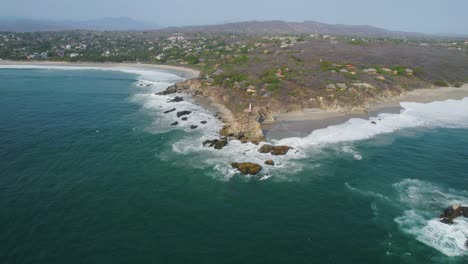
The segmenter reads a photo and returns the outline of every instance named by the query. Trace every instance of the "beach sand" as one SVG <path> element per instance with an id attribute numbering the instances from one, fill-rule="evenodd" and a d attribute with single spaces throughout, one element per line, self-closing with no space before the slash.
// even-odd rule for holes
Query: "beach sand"
<path id="1" fill-rule="evenodd" d="M 453 87 L 418 89 L 410 91 L 400 96 L 387 98 L 384 102 L 377 103 L 372 105 L 367 113 L 359 112 L 344 113 L 340 112 L 329 112 L 319 109 L 304 109 L 304 111 L 278 114 L 275 118 L 275 122 L 267 122 L 262 125 L 262 129 L 265 135 L 268 139 L 280 139 L 290 137 L 305 137 L 315 130 L 325 128 L 329 126 L 341 124 L 353 118 L 366 118 L 378 116 L 381 113 L 399 113 L 402 109 L 400 102 L 406 102 L 427 103 L 435 101 L 443 101 L 451 99 L 458 100 L 468 97 L 468 83 L 459 88 Z"/>
<path id="2" fill-rule="evenodd" d="M 189 68 L 180 66 L 164 65 L 151 64 L 135 63 L 116 63 L 106 62 L 102 63 L 82 62 L 66 62 L 44 61 L 22 61 L 0 60 L 0 65 L 9 65 L 42 66 L 61 66 L 68 67 L 66 66 L 79 67 L 85 67 L 108 68 L 125 68 L 147 70 L 157 70 L 168 71 L 173 73 L 185 79 L 191 79 L 199 77 L 200 72 L 194 69 Z"/>

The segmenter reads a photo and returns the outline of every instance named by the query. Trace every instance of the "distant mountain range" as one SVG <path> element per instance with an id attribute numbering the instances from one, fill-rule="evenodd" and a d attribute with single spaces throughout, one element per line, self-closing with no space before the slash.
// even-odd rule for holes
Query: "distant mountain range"
<path id="1" fill-rule="evenodd" d="M 191 33 L 195 32 L 210 33 L 228 33 L 249 34 L 253 35 L 258 34 L 319 34 L 342 35 L 362 37 L 422 37 L 430 35 L 413 32 L 393 31 L 367 25 L 355 25 L 327 24 L 313 21 L 295 22 L 289 22 L 277 20 L 269 21 L 254 21 L 230 23 L 199 26 L 193 26 L 173 27 L 163 28 L 153 23 L 141 21 L 129 18 L 107 18 L 91 20 L 46 20 L 19 18 L 0 17 L 0 31 L 17 32 L 24 32 L 78 30 L 113 31 L 127 31 L 131 30 L 140 31 L 146 30 L 149 31 L 172 32 Z M 433 34 L 432 37 L 440 37 L 444 36 L 457 37 L 468 37 L 464 35 L 448 34 Z"/>
<path id="2" fill-rule="evenodd" d="M 174 32 L 221 32 L 247 34 L 320 34 L 343 35 L 351 35 L 365 37 L 377 37 L 375 36 L 384 37 L 422 36 L 425 34 L 411 32 L 393 31 L 366 25 L 341 25 L 327 24 L 313 21 L 295 22 L 288 22 L 276 20 L 272 21 L 256 21 L 232 23 L 217 25 L 198 26 L 174 27 L 163 29 L 163 31 Z"/>
<path id="3" fill-rule="evenodd" d="M 107 18 L 91 20 L 64 20 L 60 21 L 52 20 L 32 19 L 9 17 L 0 17 L 0 31 L 17 32 L 59 31 L 70 30 L 85 30 L 108 31 L 117 31 L 140 30 L 154 30 L 160 28 L 158 25 L 152 23 L 140 21 L 129 18 Z"/>

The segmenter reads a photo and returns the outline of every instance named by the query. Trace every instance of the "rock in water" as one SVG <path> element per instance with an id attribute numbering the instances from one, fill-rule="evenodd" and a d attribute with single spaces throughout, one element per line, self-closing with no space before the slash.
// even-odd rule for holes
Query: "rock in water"
<path id="1" fill-rule="evenodd" d="M 177 86 L 175 85 L 168 87 L 165 91 L 157 93 L 155 94 L 158 95 L 165 95 L 172 94 L 177 92 Z"/>
<path id="2" fill-rule="evenodd" d="M 455 204 L 445 209 L 444 212 L 439 216 L 443 219 L 439 220 L 443 223 L 448 224 L 453 224 L 453 220 L 458 217 L 464 215 L 463 208 L 462 206 L 458 204 Z"/>
<path id="3" fill-rule="evenodd" d="M 180 120 L 185 121 L 189 120 L 188 119 L 187 117 L 184 117 Z"/>
<path id="4" fill-rule="evenodd" d="M 263 153 L 269 153 L 271 152 L 273 147 L 270 145 L 266 144 L 262 146 L 258 151 L 258 152 Z"/>
<path id="5" fill-rule="evenodd" d="M 274 147 L 273 148 L 273 149 L 271 153 L 273 155 L 286 155 L 291 148 L 292 147 L 286 146 L 276 146 Z"/>
<path id="6" fill-rule="evenodd" d="M 375 125 L 376 124 L 378 124 L 374 121 L 370 122 Z"/>
<path id="7" fill-rule="evenodd" d="M 202 121 L 199 123 L 203 124 L 207 124 L 207 121 Z"/>
<path id="8" fill-rule="evenodd" d="M 187 111 L 185 110 L 186 111 L 181 111 L 177 112 L 177 117 L 180 117 L 191 114 L 192 112 L 191 111 Z"/>
<path id="9" fill-rule="evenodd" d="M 202 143 L 204 147 L 205 146 L 208 145 L 210 147 L 214 147 L 214 148 L 219 150 L 225 147 L 228 143 L 228 139 L 226 138 L 220 138 L 222 139 L 207 140 Z"/>
<path id="10" fill-rule="evenodd" d="M 249 175 L 255 175 L 259 173 L 262 169 L 262 167 L 258 164 L 249 162 L 241 163 L 237 163 L 235 162 L 231 164 L 231 166 L 239 171 L 244 174 Z"/>
<path id="11" fill-rule="evenodd" d="M 185 100 L 181 97 L 177 96 L 172 99 L 171 99 L 167 101 L 173 103 L 176 102 L 181 102 Z"/>
<path id="12" fill-rule="evenodd" d="M 463 216 L 468 218 L 468 207 L 462 207 L 462 212 Z"/>
<path id="13" fill-rule="evenodd" d="M 177 121 L 170 124 L 172 126 L 177 126 L 179 123 Z"/>
<path id="14" fill-rule="evenodd" d="M 270 153 L 273 155 L 286 155 L 291 148 L 292 150 L 292 147 L 286 146 L 273 146 L 266 144 L 265 143 L 258 151 L 258 152 L 263 153 Z"/>
<path id="15" fill-rule="evenodd" d="M 266 166 L 267 165 L 274 166 L 275 165 L 274 161 L 270 159 L 270 160 L 265 161 Z"/>
<path id="16" fill-rule="evenodd" d="M 164 114 L 168 114 L 168 113 L 176 111 L 176 108 L 173 108 L 173 109 L 165 111 Z"/>
<path id="17" fill-rule="evenodd" d="M 199 126 L 195 125 L 191 125 L 190 127 L 191 129 L 195 129 Z"/>

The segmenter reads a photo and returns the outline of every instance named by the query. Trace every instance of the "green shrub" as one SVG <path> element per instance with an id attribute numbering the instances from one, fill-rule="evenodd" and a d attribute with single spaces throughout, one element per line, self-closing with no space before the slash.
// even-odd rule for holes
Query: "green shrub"
<path id="1" fill-rule="evenodd" d="M 434 86 L 435 85 L 439 87 L 448 87 L 449 85 L 446 81 L 440 80 L 438 80 L 434 82 Z"/>

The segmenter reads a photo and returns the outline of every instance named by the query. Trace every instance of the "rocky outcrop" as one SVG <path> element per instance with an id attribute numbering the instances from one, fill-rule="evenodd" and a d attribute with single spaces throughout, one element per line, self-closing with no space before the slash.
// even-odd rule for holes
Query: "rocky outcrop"
<path id="1" fill-rule="evenodd" d="M 183 111 L 181 111 L 177 112 L 177 117 L 179 118 L 186 115 L 189 115 L 193 112 L 185 110 Z"/>
<path id="2" fill-rule="evenodd" d="M 274 166 L 275 165 L 274 161 L 270 159 L 270 160 L 265 161 L 265 164 L 270 166 Z"/>
<path id="3" fill-rule="evenodd" d="M 166 114 L 176 111 L 176 108 L 172 108 L 172 109 L 165 111 L 164 110 L 164 114 Z"/>
<path id="4" fill-rule="evenodd" d="M 201 80 L 190 80 L 178 83 L 157 94 L 160 95 L 165 95 L 177 93 L 183 93 L 190 94 L 197 97 L 208 98 L 212 105 L 219 110 L 219 119 L 224 122 L 224 126 L 220 132 L 220 136 L 228 136 L 238 138 L 242 138 L 241 141 L 246 142 L 259 142 L 265 139 L 260 125 L 267 117 L 262 111 L 261 114 L 258 110 L 247 113 L 242 108 L 242 111 L 236 110 L 234 113 L 228 106 L 230 103 L 232 98 L 225 94 L 223 90 L 216 87 L 202 85 Z"/>
<path id="5" fill-rule="evenodd" d="M 207 140 L 202 143 L 204 145 L 202 146 L 214 147 L 214 148 L 219 150 L 225 147 L 228 143 L 228 139 L 226 138 L 219 138 L 221 139 Z"/>
<path id="6" fill-rule="evenodd" d="M 273 155 L 286 155 L 291 148 L 292 150 L 292 147 L 286 146 L 273 146 L 268 144 L 264 144 L 258 151 L 258 152 L 263 153 L 270 153 Z"/>
<path id="7" fill-rule="evenodd" d="M 172 99 L 168 100 L 168 102 L 173 103 L 180 102 L 184 101 L 183 97 L 175 96 L 177 97 L 175 97 Z"/>
<path id="8" fill-rule="evenodd" d="M 234 162 L 234 163 L 231 164 L 231 166 L 239 171 L 244 174 L 249 175 L 257 175 L 262 169 L 262 167 L 258 164 L 249 162 L 239 163 Z"/>
<path id="9" fill-rule="evenodd" d="M 442 218 L 439 220 L 443 223 L 448 224 L 453 224 L 453 220 L 456 218 L 461 216 L 468 217 L 468 207 L 464 207 L 458 204 L 455 204 L 451 206 L 447 208 L 446 208 L 440 216 Z"/>

